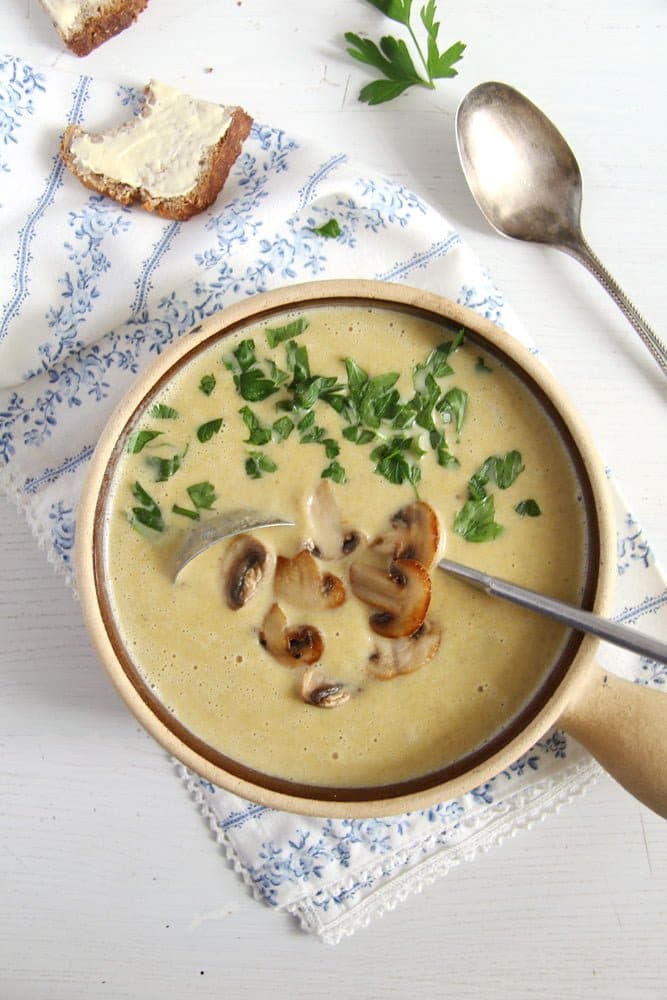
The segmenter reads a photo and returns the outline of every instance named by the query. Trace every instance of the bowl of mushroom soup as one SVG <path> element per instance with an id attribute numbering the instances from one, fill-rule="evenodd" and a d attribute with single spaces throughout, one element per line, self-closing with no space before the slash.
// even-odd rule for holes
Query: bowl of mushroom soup
<path id="1" fill-rule="evenodd" d="M 295 286 L 245 300 L 212 317 L 170 348 L 142 375 L 115 412 L 97 446 L 79 509 L 76 560 L 84 617 L 108 675 L 131 711 L 167 750 L 206 779 L 254 801 L 298 812 L 336 816 L 393 814 L 460 794 L 509 765 L 594 688 L 596 640 L 489 597 L 438 571 L 436 562 L 444 555 L 603 614 L 609 610 L 614 564 L 614 529 L 603 468 L 591 440 L 557 383 L 532 355 L 492 324 L 450 301 L 419 290 L 377 282 L 331 281 Z M 177 572 L 178 559 L 193 532 L 240 507 L 275 514 L 288 523 L 244 531 L 208 547 Z"/>

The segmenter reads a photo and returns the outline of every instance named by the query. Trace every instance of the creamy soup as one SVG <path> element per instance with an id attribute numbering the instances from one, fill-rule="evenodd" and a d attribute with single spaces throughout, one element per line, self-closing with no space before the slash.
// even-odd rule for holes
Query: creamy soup
<path id="1" fill-rule="evenodd" d="M 563 626 L 480 593 L 430 565 L 425 568 L 431 591 L 426 615 L 408 625 L 408 637 L 382 636 L 378 631 L 391 616 L 355 582 L 355 569 L 387 532 L 397 511 L 419 508 L 433 512 L 439 525 L 438 553 L 574 603 L 583 589 L 584 512 L 573 466 L 552 425 L 527 388 L 490 353 L 448 327 L 399 311 L 345 305 L 287 313 L 210 342 L 163 384 L 132 422 L 111 486 L 105 548 L 111 605 L 120 637 L 142 679 L 170 714 L 212 749 L 260 772 L 309 785 L 373 786 L 402 782 L 447 766 L 482 747 L 516 716 L 541 684 L 566 640 Z M 254 532 L 266 557 L 259 576 L 251 572 L 246 603 L 228 579 L 235 541 L 222 541 L 193 560 L 174 582 L 173 561 L 187 534 L 217 513 L 242 505 L 281 514 L 296 525 Z M 293 570 L 299 552 L 321 577 L 341 583 L 343 599 L 333 606 L 303 607 L 298 591 L 279 586 L 276 566 Z M 322 642 L 302 659 L 297 641 L 282 659 L 267 639 L 267 617 L 276 605 L 282 614 L 277 633 L 307 626 Z M 323 553 L 312 498 L 325 495 L 348 540 L 340 551 Z M 422 663 L 396 672 L 376 667 L 392 657 L 396 642 L 417 642 L 427 627 L 437 639 Z"/>

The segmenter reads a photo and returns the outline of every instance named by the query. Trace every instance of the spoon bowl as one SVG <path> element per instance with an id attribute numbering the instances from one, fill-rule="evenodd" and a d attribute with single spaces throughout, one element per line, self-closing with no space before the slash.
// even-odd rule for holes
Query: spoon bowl
<path id="1" fill-rule="evenodd" d="M 487 82 L 477 86 L 465 96 L 458 109 L 456 119 L 456 137 L 462 168 L 474 199 L 487 220 L 500 234 L 511 238 L 548 245 L 567 253 L 579 261 L 595 276 L 626 316 L 663 371 L 667 375 L 667 350 L 587 244 L 581 229 L 582 179 L 577 161 L 567 142 L 546 115 L 520 92 L 503 83 Z"/>

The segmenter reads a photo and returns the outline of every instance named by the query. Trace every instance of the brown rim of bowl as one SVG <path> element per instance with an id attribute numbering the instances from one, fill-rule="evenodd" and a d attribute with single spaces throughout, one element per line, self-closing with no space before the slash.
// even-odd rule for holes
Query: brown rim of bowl
<path id="1" fill-rule="evenodd" d="M 294 782 L 251 769 L 208 745 L 175 718 L 152 692 L 127 653 L 112 615 L 106 585 L 104 559 L 108 491 L 117 461 L 136 416 L 182 367 L 216 342 L 246 326 L 276 315 L 324 306 L 357 305 L 411 313 L 454 331 L 464 325 L 469 338 L 500 360 L 528 387 L 559 432 L 574 466 L 581 489 L 589 542 L 582 607 L 602 613 L 610 591 L 609 513 L 603 471 L 590 439 L 555 382 L 527 351 L 498 328 L 463 307 L 426 292 L 377 282 L 337 281 L 294 286 L 247 300 L 218 313 L 173 345 L 139 381 L 120 404 L 100 440 L 81 504 L 82 531 L 76 549 L 83 610 L 105 667 L 126 703 L 146 728 L 171 753 L 202 776 L 241 795 L 271 806 L 320 815 L 375 815 L 402 812 L 469 790 L 515 761 L 554 723 L 566 703 L 561 696 L 566 680 L 588 664 L 597 641 L 572 632 L 551 670 L 521 710 L 487 743 L 444 768 L 411 779 L 386 785 L 329 787 Z"/>

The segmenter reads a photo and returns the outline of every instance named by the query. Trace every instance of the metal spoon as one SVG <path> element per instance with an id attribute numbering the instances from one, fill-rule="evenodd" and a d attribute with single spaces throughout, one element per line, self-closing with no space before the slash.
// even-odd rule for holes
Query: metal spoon
<path id="1" fill-rule="evenodd" d="M 488 593 L 542 614 L 570 626 L 576 630 L 590 633 L 615 645 L 667 664 L 667 643 L 563 602 L 492 576 L 450 560 L 442 559 L 438 564 L 439 568 L 469 582 Z"/>
<path id="2" fill-rule="evenodd" d="M 574 257 L 594 275 L 626 316 L 663 371 L 667 375 L 667 349 L 587 244 L 580 226 L 582 182 L 578 164 L 567 142 L 541 110 L 514 88 L 498 82 L 486 82 L 472 89 L 462 100 L 456 115 L 456 137 L 463 171 L 474 198 L 487 220 L 500 234 L 516 239 L 550 245 Z"/>
<path id="3" fill-rule="evenodd" d="M 177 553 L 173 565 L 173 580 L 175 581 L 186 566 L 195 558 L 216 543 L 226 538 L 253 530 L 281 526 L 293 526 L 295 522 L 286 519 L 279 515 L 275 515 L 249 508 L 236 508 L 206 519 L 189 532 Z"/>
<path id="4" fill-rule="evenodd" d="M 438 567 L 467 581 L 489 593 L 543 614 L 580 631 L 591 633 L 616 645 L 667 664 L 667 644 L 591 613 L 449 560 L 443 559 L 438 562 Z M 248 531 L 279 526 L 293 526 L 294 522 L 277 515 L 266 514 L 251 508 L 237 508 L 207 519 L 189 533 L 175 559 L 173 577 L 174 581 L 189 562 L 214 544 L 226 538 Z"/>

